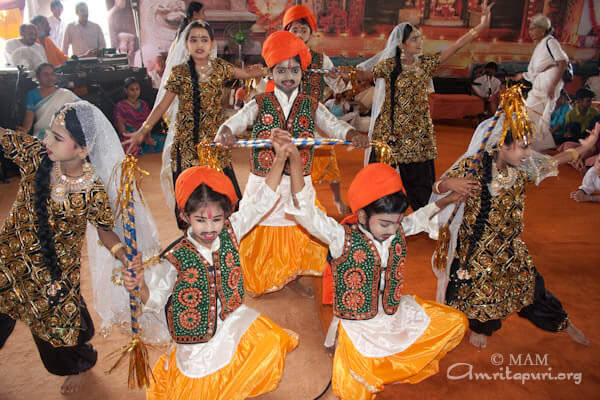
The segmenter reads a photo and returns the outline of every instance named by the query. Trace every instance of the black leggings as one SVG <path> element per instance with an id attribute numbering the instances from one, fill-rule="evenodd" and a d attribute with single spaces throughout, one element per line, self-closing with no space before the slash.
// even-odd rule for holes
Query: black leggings
<path id="1" fill-rule="evenodd" d="M 392 165 L 393 167 L 398 169 L 400 175 L 404 186 L 409 204 L 414 211 L 428 204 L 432 191 L 432 187 L 435 181 L 435 171 L 434 160 L 425 160 L 427 161 L 402 164 L 404 163 Z M 369 163 L 379 162 L 376 151 L 371 151 Z"/>
<path id="2" fill-rule="evenodd" d="M 94 328 L 92 319 L 84 303 L 81 309 L 81 328 L 77 345 L 69 347 L 54 347 L 49 343 L 32 334 L 34 340 L 43 363 L 48 372 L 55 375 L 62 376 L 75 375 L 86 371 L 92 368 L 97 362 L 97 351 L 88 343 L 94 335 Z M 0 349 L 2 347 L 14 329 L 16 321 L 6 314 L 0 314 Z"/>

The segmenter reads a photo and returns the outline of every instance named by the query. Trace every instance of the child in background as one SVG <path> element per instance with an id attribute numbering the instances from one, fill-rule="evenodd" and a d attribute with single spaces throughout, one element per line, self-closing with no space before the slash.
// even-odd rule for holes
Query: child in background
<path id="1" fill-rule="evenodd" d="M 570 98 L 566 90 L 562 89 L 561 94 L 557 102 L 556 107 L 551 116 L 550 126 L 554 139 L 555 143 L 558 145 L 562 143 L 562 140 L 565 134 L 565 130 L 566 126 L 565 121 L 566 115 L 572 108 L 570 104 Z"/>
<path id="2" fill-rule="evenodd" d="M 598 157 L 591 168 L 587 172 L 584 177 L 581 185 L 577 191 L 571 193 L 570 198 L 578 202 L 600 202 L 600 194 L 593 194 L 600 192 L 600 157 Z"/>
<path id="3" fill-rule="evenodd" d="M 322 183 L 329 183 L 333 196 L 333 203 L 340 214 L 348 214 L 350 210 L 341 198 L 341 175 L 334 146 L 326 146 L 315 149 L 311 174 L 315 182 Z M 307 72 L 303 74 L 300 92 L 313 97 L 323 103 L 327 97 L 324 91 L 330 89 L 336 97 L 341 99 L 346 86 L 341 77 L 336 78 L 320 72 Z M 316 29 L 316 18 L 308 7 L 301 5 L 295 5 L 286 10 L 283 19 L 283 28 L 301 38 L 308 47 L 311 38 Z M 334 65 L 330 58 L 326 55 L 315 51 L 309 47 L 311 58 L 309 69 L 333 69 Z M 339 120 L 348 111 L 335 105 L 335 113 L 330 106 L 326 106 Z M 348 118 L 342 120 L 349 122 Z"/>
<path id="4" fill-rule="evenodd" d="M 135 77 L 127 77 L 124 82 L 124 91 L 126 98 L 118 102 L 115 107 L 114 114 L 115 123 L 121 142 L 125 141 L 128 137 L 128 135 L 138 130 L 143 124 L 150 113 L 149 106 L 144 100 L 140 99 L 141 87 L 139 83 Z M 146 137 L 141 146 L 137 145 L 133 147 L 126 154 L 137 156 L 141 154 L 155 153 L 161 151 L 165 140 L 165 135 L 158 133 L 152 133 L 151 137 Z M 124 145 L 124 151 L 129 146 Z"/>
<path id="5" fill-rule="evenodd" d="M 329 246 L 333 284 L 333 306 L 334 318 L 330 326 L 325 346 L 333 347 L 337 330 L 337 345 L 333 362 L 332 386 L 334 394 L 344 400 L 370 400 L 389 383 L 417 383 L 437 373 L 439 369 L 439 362 L 446 354 L 460 343 L 467 328 L 467 321 L 463 314 L 444 305 L 405 294 L 403 288 L 407 249 L 405 236 L 427 231 L 437 237 L 436 212 L 460 198 L 454 193 L 405 217 L 408 201 L 404 193 L 401 178 L 390 165 L 377 163 L 370 164 L 357 174 L 348 190 L 348 198 L 353 214 L 340 223 L 329 217 L 314 205 L 315 191 L 311 186 L 303 184 L 300 158 L 296 150 L 289 157 L 292 174 L 292 190 L 298 205 L 288 204 L 288 210 L 304 228 Z M 324 278 L 324 291 L 331 287 Z"/>
<path id="6" fill-rule="evenodd" d="M 171 244 L 163 254 L 164 262 L 144 272 L 139 256 L 134 259 L 135 280 L 124 267 L 122 274 L 125 287 L 132 293 L 137 285 L 140 289 L 139 295 L 145 312 L 161 313 L 166 311 L 168 325 L 175 347 L 159 359 L 153 369 L 154 380 L 147 392 L 147 400 L 195 399 L 227 400 L 254 397 L 273 390 L 278 386 L 284 367 L 286 354 L 297 346 L 297 334 L 285 331 L 268 318 L 242 304 L 244 299 L 244 277 L 241 269 L 238 248 L 239 240 L 272 208 L 279 198 L 277 191 L 290 146 L 284 147 L 278 136 L 274 134 L 273 143 L 276 154 L 270 172 L 256 194 L 242 198 L 238 211 L 231 214 L 237 198 L 232 182 L 222 173 L 206 167 L 191 167 L 182 172 L 176 181 L 175 194 L 179 213 L 188 226 L 186 234 Z"/>

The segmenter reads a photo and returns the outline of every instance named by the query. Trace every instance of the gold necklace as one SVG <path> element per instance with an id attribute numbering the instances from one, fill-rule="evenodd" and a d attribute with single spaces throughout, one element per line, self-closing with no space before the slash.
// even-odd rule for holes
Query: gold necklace
<path id="1" fill-rule="evenodd" d="M 517 176 L 516 169 L 509 166 L 508 165 L 505 171 L 498 170 L 497 166 L 495 162 L 493 162 L 492 167 L 492 180 L 490 184 L 491 188 L 497 193 L 502 189 L 506 190 L 511 188 L 514 184 L 516 180 Z"/>
<path id="2" fill-rule="evenodd" d="M 196 66 L 196 68 L 198 75 L 200 81 L 207 81 L 208 79 L 212 73 L 212 66 L 210 62 L 207 65 L 203 66 Z"/>
<path id="3" fill-rule="evenodd" d="M 93 168 L 89 162 L 85 162 L 82 167 L 83 171 L 82 175 L 75 177 L 70 177 L 62 172 L 60 162 L 56 161 L 54 165 L 53 172 L 53 180 L 51 194 L 52 199 L 57 202 L 66 204 L 68 201 L 68 194 L 72 192 L 79 192 L 89 188 L 93 182 L 94 174 Z"/>

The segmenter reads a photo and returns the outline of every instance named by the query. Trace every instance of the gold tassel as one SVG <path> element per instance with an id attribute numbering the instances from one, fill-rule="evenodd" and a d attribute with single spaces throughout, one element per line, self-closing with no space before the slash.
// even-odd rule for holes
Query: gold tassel
<path id="1" fill-rule="evenodd" d="M 137 191 L 139 197 L 143 205 L 144 201 L 141 189 L 141 181 L 144 175 L 149 175 L 149 172 L 142 169 L 137 166 L 138 161 L 134 156 L 128 155 L 121 164 L 121 178 L 118 192 L 117 207 L 117 211 L 118 215 L 122 215 L 125 213 L 129 203 L 133 201 L 133 192 Z"/>
<path id="2" fill-rule="evenodd" d="M 498 145 L 502 146 L 509 130 L 511 131 L 513 139 L 522 141 L 527 145 L 535 134 L 533 125 L 528 117 L 527 108 L 522 92 L 523 85 L 514 85 L 504 91 L 501 95 L 500 107 L 502 108 L 505 115 L 505 120 L 501 136 Z"/>
<path id="3" fill-rule="evenodd" d="M 199 165 L 211 168 L 221 172 L 223 171 L 223 167 L 220 160 L 226 156 L 227 151 L 224 147 L 217 145 L 218 146 L 211 145 L 211 143 L 207 141 L 202 141 L 197 146 L 197 152 L 199 161 Z"/>
<path id="4" fill-rule="evenodd" d="M 433 256 L 433 263 L 435 269 L 442 270 L 446 268 L 450 242 L 450 233 L 449 224 L 446 224 L 440 229 L 436 249 Z"/>
<path id="5" fill-rule="evenodd" d="M 107 373 L 110 374 L 118 367 L 125 358 L 129 358 L 128 379 L 128 386 L 132 389 L 145 387 L 149 387 L 151 383 L 150 380 L 155 381 L 155 379 L 150 366 L 148 354 L 148 347 L 152 347 L 143 343 L 138 337 L 134 337 L 130 343 L 117 350 L 108 356 L 112 358 L 120 353 L 119 357 L 115 363 Z"/>
<path id="6" fill-rule="evenodd" d="M 392 149 L 390 145 L 386 142 L 380 139 L 375 140 L 370 144 L 374 147 L 378 155 L 379 162 L 384 163 L 390 165 L 392 161 Z"/>

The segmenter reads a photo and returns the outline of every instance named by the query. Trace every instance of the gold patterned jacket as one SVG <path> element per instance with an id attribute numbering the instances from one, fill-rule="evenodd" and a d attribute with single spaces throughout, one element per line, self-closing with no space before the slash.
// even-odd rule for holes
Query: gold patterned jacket
<path id="1" fill-rule="evenodd" d="M 62 274 L 61 283 L 69 292 L 54 307 L 50 307 L 47 293 L 50 281 L 50 270 L 44 265 L 38 234 L 37 219 L 34 205 L 35 199 L 35 176 L 45 151 L 40 141 L 29 135 L 8 131 L 0 136 L 0 146 L 5 156 L 10 159 L 19 167 L 21 176 L 16 199 L 0 231 L 0 312 L 25 322 L 36 336 L 50 343 L 55 347 L 77 345 L 80 326 L 80 310 L 82 303 L 80 292 L 80 255 L 86 228 L 88 221 L 97 228 L 111 230 L 114 224 L 113 214 L 102 182 L 97 178 L 90 187 L 80 192 L 70 192 L 67 204 L 56 202 L 50 198 L 48 204 L 49 221 Z"/>
<path id="2" fill-rule="evenodd" d="M 545 157 L 536 161 L 530 160 L 522 167 L 515 169 L 514 183 L 508 188 L 502 187 L 492 189 L 493 183 L 489 185 L 492 194 L 490 208 L 482 236 L 474 245 L 472 255 L 467 262 L 467 257 L 477 217 L 481 207 L 481 196 L 472 196 L 465 203 L 464 216 L 458 232 L 458 239 L 455 257 L 461 265 L 466 267 L 470 284 L 459 284 L 458 296 L 448 304 L 465 313 L 468 318 L 485 322 L 489 320 L 502 319 L 528 305 L 533 301 L 535 282 L 535 266 L 521 235 L 523 228 L 523 217 L 526 194 L 525 188 L 528 183 L 538 183 L 546 177 L 557 174 L 557 163 L 550 157 Z M 461 161 L 448 173 L 449 177 L 463 178 L 469 176 L 468 172 L 472 165 L 473 157 L 468 157 Z M 482 172 L 481 162 L 476 167 L 475 179 L 480 179 Z"/>
<path id="3" fill-rule="evenodd" d="M 217 58 L 211 61 L 213 72 L 207 80 L 198 82 L 200 99 L 198 137 L 198 141 L 194 141 L 193 133 L 194 123 L 194 94 L 191 73 L 187 63 L 181 64 L 174 67 L 168 80 L 165 85 L 165 90 L 177 94 L 179 103 L 176 120 L 176 132 L 171 152 L 172 167 L 175 172 L 179 164 L 182 171 L 196 164 L 198 160 L 197 147 L 198 142 L 207 139 L 211 141 L 213 140 L 219 127 L 225 120 L 222 103 L 223 91 L 226 82 L 234 78 L 234 66 L 222 59 Z M 231 162 L 231 152 L 227 151 L 221 155 L 221 167 L 229 166 Z"/>
<path id="4" fill-rule="evenodd" d="M 381 78 L 385 79 L 385 99 L 374 126 L 373 139 L 382 139 L 392 147 L 392 164 L 421 162 L 437 158 L 437 150 L 433 124 L 430 116 L 429 101 L 428 97 L 430 80 L 440 63 L 440 55 L 421 55 L 413 68 L 404 68 L 397 78 L 395 88 L 395 104 L 394 117 L 395 121 L 392 125 L 391 106 L 391 74 L 396 64 L 394 57 L 382 61 L 373 68 L 373 75 L 375 79 Z"/>

